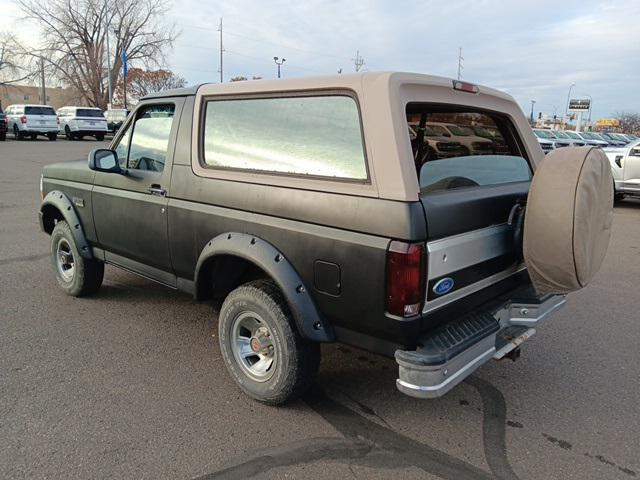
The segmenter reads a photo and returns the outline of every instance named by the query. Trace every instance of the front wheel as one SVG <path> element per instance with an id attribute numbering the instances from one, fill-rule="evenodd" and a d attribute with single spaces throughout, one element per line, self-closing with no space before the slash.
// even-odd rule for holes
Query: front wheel
<path id="1" fill-rule="evenodd" d="M 81 257 L 69 225 L 64 221 L 59 221 L 55 226 L 51 235 L 51 253 L 52 263 L 58 284 L 69 295 L 78 297 L 90 295 L 98 291 L 103 281 L 104 269 L 104 263 L 95 259 L 88 259 Z"/>
<path id="2" fill-rule="evenodd" d="M 318 371 L 320 359 L 320 344 L 301 338 L 287 304 L 281 292 L 273 282 L 268 280 L 257 280 L 238 287 L 229 294 L 222 305 L 219 316 L 219 340 L 222 357 L 232 377 L 243 391 L 256 400 L 272 405 L 278 405 L 298 396 L 308 389 L 312 384 Z"/>

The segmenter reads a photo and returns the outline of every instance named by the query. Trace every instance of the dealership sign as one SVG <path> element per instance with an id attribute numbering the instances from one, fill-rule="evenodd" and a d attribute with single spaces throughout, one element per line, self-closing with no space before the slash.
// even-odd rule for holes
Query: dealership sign
<path id="1" fill-rule="evenodd" d="M 568 111 L 573 112 L 579 112 L 588 111 L 590 108 L 590 103 L 591 103 L 590 99 L 570 99 Z"/>
<path id="2" fill-rule="evenodd" d="M 621 125 L 620 124 L 619 120 L 615 119 L 607 118 L 603 118 L 605 119 L 600 119 L 596 121 L 596 126 L 599 127 L 618 127 Z"/>

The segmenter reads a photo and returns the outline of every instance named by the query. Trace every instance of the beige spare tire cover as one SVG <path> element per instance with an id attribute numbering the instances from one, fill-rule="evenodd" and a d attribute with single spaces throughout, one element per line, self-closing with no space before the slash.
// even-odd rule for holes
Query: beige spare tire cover
<path id="1" fill-rule="evenodd" d="M 550 152 L 536 168 L 528 197 L 525 217 L 523 255 L 533 284 L 539 294 L 564 294 L 581 289 L 589 283 L 602 264 L 609 243 L 613 214 L 613 183 L 610 164 L 602 149 L 591 147 L 565 147 Z"/>

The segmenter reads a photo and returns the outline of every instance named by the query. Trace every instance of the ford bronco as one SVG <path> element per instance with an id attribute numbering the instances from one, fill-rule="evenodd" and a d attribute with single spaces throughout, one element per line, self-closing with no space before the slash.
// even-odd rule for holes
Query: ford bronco
<path id="1" fill-rule="evenodd" d="M 395 358 L 399 367 L 397 386 L 403 393 L 422 398 L 440 397 L 491 358 L 517 357 L 521 343 L 530 337 L 542 320 L 565 303 L 565 294 L 586 285 L 600 265 L 609 237 L 613 184 L 608 163 L 598 149 L 570 148 L 544 155 L 522 111 L 510 96 L 489 88 L 434 76 L 400 73 L 367 73 L 300 79 L 209 84 L 146 96 L 129 116 L 107 149 L 92 150 L 87 160 L 46 165 L 42 174 L 40 220 L 43 231 L 50 235 L 52 264 L 58 284 L 69 295 L 82 296 L 98 292 L 107 263 L 190 294 L 197 300 L 221 299 L 217 334 L 226 367 L 243 392 L 263 402 L 277 405 L 306 390 L 320 366 L 320 342 L 342 342 Z M 431 148 L 428 125 L 456 125 L 466 131 L 478 125 L 498 131 L 500 144 L 478 152 Z"/>

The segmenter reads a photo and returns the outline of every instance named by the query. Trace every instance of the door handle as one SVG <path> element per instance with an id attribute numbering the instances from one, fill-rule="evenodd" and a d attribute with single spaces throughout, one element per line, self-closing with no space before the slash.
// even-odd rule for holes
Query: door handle
<path id="1" fill-rule="evenodd" d="M 166 196 L 167 192 L 166 190 L 162 188 L 159 184 L 152 184 L 147 190 L 147 192 L 153 195 L 160 196 Z"/>

